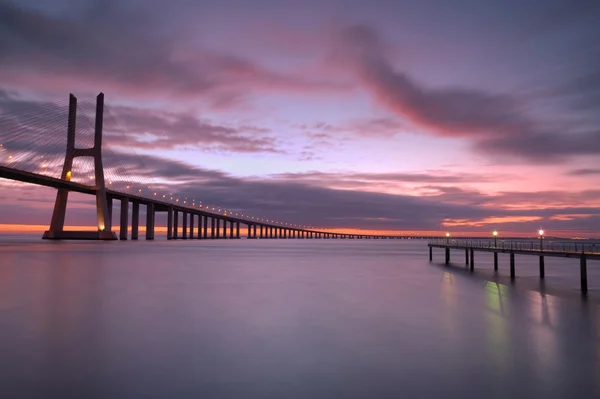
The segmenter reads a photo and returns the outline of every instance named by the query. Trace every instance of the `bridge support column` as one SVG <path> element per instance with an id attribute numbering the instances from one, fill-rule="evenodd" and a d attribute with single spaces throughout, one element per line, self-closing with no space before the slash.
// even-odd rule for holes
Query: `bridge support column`
<path id="1" fill-rule="evenodd" d="M 197 239 L 202 239 L 203 237 L 202 225 L 203 221 L 203 217 L 202 215 L 198 215 L 198 219 L 197 234 Z"/>
<path id="2" fill-rule="evenodd" d="M 515 277 L 515 256 L 514 252 L 511 251 L 510 254 L 510 275 L 511 279 L 514 279 Z"/>
<path id="3" fill-rule="evenodd" d="M 170 206 L 167 212 L 167 239 L 169 240 L 173 239 L 173 216 L 174 212 L 172 206 Z"/>
<path id="4" fill-rule="evenodd" d="M 222 219 L 218 218 L 216 220 L 216 238 L 219 239 L 221 238 L 221 220 Z"/>
<path id="5" fill-rule="evenodd" d="M 182 214 L 182 239 L 187 239 L 188 237 L 188 216 L 187 212 L 183 211 Z"/>
<path id="6" fill-rule="evenodd" d="M 119 236 L 121 240 L 127 240 L 128 236 L 128 219 L 129 203 L 129 199 L 125 197 L 121 199 L 120 222 L 120 231 Z"/>
<path id="7" fill-rule="evenodd" d="M 240 239 L 240 222 L 236 222 L 236 238 L 239 239 Z"/>
<path id="8" fill-rule="evenodd" d="M 249 223 L 247 226 L 247 239 L 250 239 L 251 237 L 251 226 Z"/>
<path id="9" fill-rule="evenodd" d="M 178 210 L 174 210 L 173 215 L 173 239 L 177 239 L 179 238 L 178 227 L 179 212 Z"/>
<path id="10" fill-rule="evenodd" d="M 260 234 L 260 238 L 263 239 L 264 237 L 263 226 L 261 225 L 259 229 L 260 229 L 259 234 Z"/>
<path id="11" fill-rule="evenodd" d="M 450 262 L 450 250 L 449 248 L 445 248 L 445 264 L 449 264 Z"/>
<path id="12" fill-rule="evenodd" d="M 472 247 L 470 250 L 470 271 L 473 272 L 474 270 L 474 251 Z"/>
<path id="13" fill-rule="evenodd" d="M 494 252 L 494 271 L 498 271 L 498 253 L 496 252 Z"/>
<path id="14" fill-rule="evenodd" d="M 212 217 L 211 215 L 211 239 L 215 239 L 215 227 L 216 221 L 215 217 Z"/>
<path id="15" fill-rule="evenodd" d="M 257 237 L 257 226 L 255 225 L 253 225 L 253 238 L 256 239 Z"/>
<path id="16" fill-rule="evenodd" d="M 230 223 L 230 239 L 231 239 L 235 238 L 234 233 L 234 223 L 232 220 Z"/>
<path id="17" fill-rule="evenodd" d="M 587 293 L 588 289 L 587 276 L 587 259 L 585 254 L 581 254 L 580 261 L 580 269 L 581 285 L 581 289 L 583 293 Z"/>
<path id="18" fill-rule="evenodd" d="M 133 240 L 137 240 L 138 238 L 139 226 L 139 202 L 135 201 L 133 201 L 132 206 L 132 226 L 131 239 Z"/>
<path id="19" fill-rule="evenodd" d="M 203 238 L 206 239 L 208 238 L 208 216 L 204 215 L 203 218 Z"/>
<path id="20" fill-rule="evenodd" d="M 154 215 L 155 217 L 154 208 L 154 204 L 150 203 L 149 202 L 146 206 L 146 240 L 153 240 L 154 238 Z"/>
<path id="21" fill-rule="evenodd" d="M 189 235 L 189 239 L 193 239 L 194 237 L 194 228 L 195 222 L 194 224 L 195 214 L 191 212 L 189 217 L 190 219 L 189 224 L 190 222 Z"/>
<path id="22" fill-rule="evenodd" d="M 545 278 L 545 271 L 544 256 L 540 256 L 539 259 L 539 270 L 540 278 L 543 279 Z"/>

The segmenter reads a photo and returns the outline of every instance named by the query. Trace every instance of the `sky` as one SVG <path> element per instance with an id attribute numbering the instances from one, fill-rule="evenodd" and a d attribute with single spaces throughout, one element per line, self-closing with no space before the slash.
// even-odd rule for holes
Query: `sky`
<path id="1" fill-rule="evenodd" d="M 88 105 L 99 91 L 105 93 L 110 120 L 106 121 L 106 151 L 111 177 L 134 174 L 140 187 L 250 215 L 295 224 L 343 230 L 447 232 L 488 234 L 492 231 L 535 235 L 538 228 L 563 236 L 600 237 L 600 2 L 592 0 L 506 0 L 501 2 L 474 0 L 300 0 L 169 0 L 45 0 L 0 1 L 0 117 L 6 120 L 21 108 L 37 109 L 54 124 L 28 120 L 38 135 L 66 135 L 66 119 L 56 119 L 71 92 Z M 0 179 L 0 226 L 49 224 L 55 191 Z M 74 196 L 68 216 L 69 224 L 85 224 L 94 219 L 90 198 Z M 29 152 L 62 154 L 65 149 L 31 144 Z M 9 144 L 16 134 L 15 126 L 0 133 L 0 139 Z M 9 148 L 0 153 L 0 165 L 6 165 Z M 85 136 L 86 122 L 78 123 Z"/>

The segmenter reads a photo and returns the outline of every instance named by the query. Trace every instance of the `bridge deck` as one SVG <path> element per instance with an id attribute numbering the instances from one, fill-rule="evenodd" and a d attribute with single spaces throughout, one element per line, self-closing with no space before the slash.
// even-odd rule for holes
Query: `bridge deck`
<path id="1" fill-rule="evenodd" d="M 427 246 L 435 248 L 444 248 L 466 250 L 470 250 L 484 252 L 510 253 L 528 255 L 573 258 L 580 258 L 584 255 L 588 259 L 600 260 L 600 252 L 577 252 L 573 251 L 529 249 L 519 248 L 496 247 L 492 246 L 487 247 L 473 246 L 466 244 L 430 244 Z"/>

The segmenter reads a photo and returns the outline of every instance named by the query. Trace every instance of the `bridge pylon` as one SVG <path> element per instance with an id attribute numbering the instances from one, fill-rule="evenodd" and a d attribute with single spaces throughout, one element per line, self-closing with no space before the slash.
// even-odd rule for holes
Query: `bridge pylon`
<path id="1" fill-rule="evenodd" d="M 94 144 L 92 148 L 75 148 L 76 121 L 77 107 L 77 98 L 70 93 L 67 134 L 67 145 L 65 159 L 61 176 L 62 180 L 70 180 L 74 157 L 94 157 L 95 188 L 97 223 L 98 231 L 65 231 L 64 227 L 69 191 L 68 189 L 58 189 L 49 231 L 44 232 L 43 239 L 76 239 L 99 240 L 116 240 L 117 236 L 112 230 L 111 215 L 109 209 L 105 184 L 101 150 L 102 146 L 103 115 L 104 109 L 104 94 L 100 93 L 97 97 L 96 102 L 95 128 L 94 135 Z"/>

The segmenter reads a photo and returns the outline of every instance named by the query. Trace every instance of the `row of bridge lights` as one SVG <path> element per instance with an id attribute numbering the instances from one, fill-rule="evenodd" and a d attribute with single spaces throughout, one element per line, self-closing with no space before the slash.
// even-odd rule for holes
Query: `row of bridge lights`
<path id="1" fill-rule="evenodd" d="M 238 216 L 244 218 L 244 217 L 248 220 L 254 220 L 258 222 L 273 223 L 284 226 L 300 228 L 309 228 L 314 229 L 317 227 L 311 226 L 307 226 L 271 220 L 243 214 L 244 213 L 235 212 L 218 207 L 207 205 L 209 206 L 204 206 L 200 200 L 197 207 L 205 211 L 218 214 L 225 216 Z M 180 198 L 174 197 L 172 193 L 167 194 L 162 194 L 162 199 L 166 201 L 174 201 L 178 204 L 180 202 Z M 188 206 L 188 200 L 186 196 L 181 203 L 189 207 L 196 207 L 196 200 L 192 199 L 192 204 Z M 66 175 L 66 180 L 70 181 L 72 177 L 72 172 L 68 171 Z M 158 192 L 153 192 L 153 197 L 155 198 L 160 195 Z M 130 190 L 132 189 L 131 185 L 127 185 L 125 190 Z M 141 196 L 143 191 L 140 187 L 137 191 Z M 108 185 L 112 185 L 112 181 L 108 181 Z M 90 180 L 94 178 L 94 176 L 90 176 Z"/>
<path id="2" fill-rule="evenodd" d="M 0 153 L 6 153 L 8 154 L 7 158 L 9 164 L 15 161 L 15 157 L 10 153 L 3 143 L 0 143 Z M 44 172 L 47 172 L 48 164 L 49 160 L 45 159 L 45 155 L 40 155 L 41 160 L 39 166 Z"/>
<path id="3" fill-rule="evenodd" d="M 314 229 L 317 227 L 311 226 L 307 226 L 283 222 L 247 215 L 240 212 L 234 212 L 217 206 L 203 205 L 201 201 L 199 201 L 199 205 L 196 206 L 196 201 L 194 198 L 190 206 L 187 196 L 180 202 L 180 198 L 174 197 L 172 193 L 167 194 L 162 194 L 162 199 L 166 201 L 175 201 L 176 204 L 182 204 L 189 207 L 196 207 L 202 209 L 204 211 L 222 215 L 225 216 L 238 216 L 244 218 L 247 220 L 254 220 L 258 222 L 273 223 L 283 226 L 301 228 L 309 228 Z M 153 197 L 155 198 L 161 195 L 157 192 L 153 192 Z M 143 191 L 141 188 L 136 191 L 141 195 Z M 127 185 L 125 190 L 130 190 L 132 186 Z M 109 181 L 109 185 L 111 185 L 113 181 Z"/>
<path id="4" fill-rule="evenodd" d="M 544 248 L 543 247 L 543 239 L 545 232 L 541 227 L 537 232 L 540 240 L 540 249 Z M 492 233 L 492 234 L 494 238 L 494 246 L 497 246 L 497 241 L 498 231 L 496 230 L 495 229 Z M 450 235 L 452 235 L 448 232 L 446 232 L 447 241 L 449 241 Z"/>

